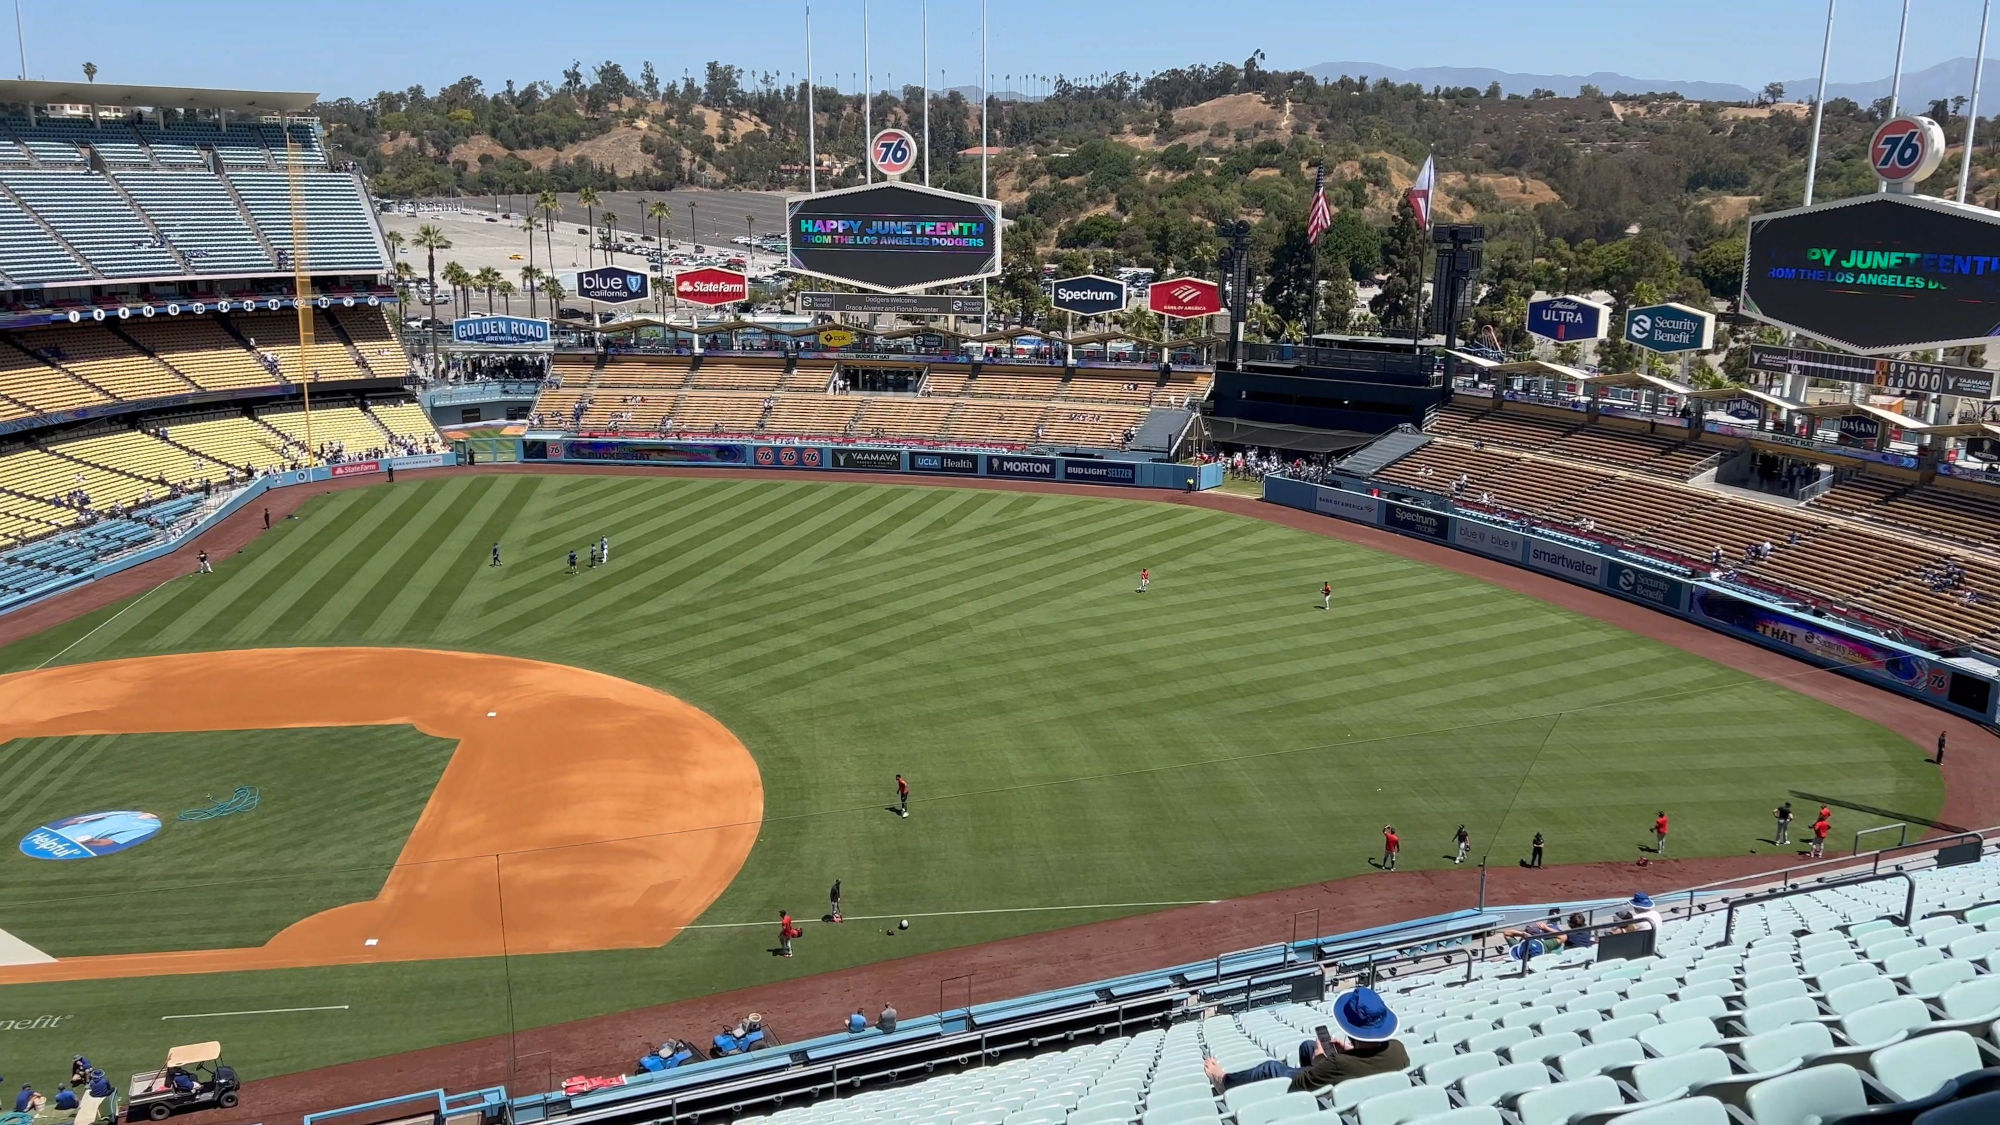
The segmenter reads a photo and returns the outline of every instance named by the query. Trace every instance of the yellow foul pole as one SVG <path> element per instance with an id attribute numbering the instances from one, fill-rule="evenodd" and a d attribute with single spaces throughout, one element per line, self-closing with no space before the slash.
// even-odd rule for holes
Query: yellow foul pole
<path id="1" fill-rule="evenodd" d="M 315 341 L 312 288 L 309 272 L 308 226 L 304 158 L 291 129 L 291 120 L 285 116 L 280 120 L 286 142 L 285 151 L 291 210 L 291 256 L 293 268 L 299 347 L 298 369 L 295 377 L 301 389 L 305 418 L 306 442 L 309 461 L 317 454 L 317 446 L 314 440 L 309 387 L 315 375 L 313 360 Z"/>

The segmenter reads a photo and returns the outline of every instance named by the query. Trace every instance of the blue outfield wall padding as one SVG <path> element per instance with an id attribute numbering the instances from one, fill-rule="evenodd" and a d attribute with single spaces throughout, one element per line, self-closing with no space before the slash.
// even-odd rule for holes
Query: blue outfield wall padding
<path id="1" fill-rule="evenodd" d="M 1454 510 L 1447 500 L 1441 508 L 1379 499 L 1360 492 L 1275 477 L 1264 478 L 1264 499 L 1287 507 L 1316 512 L 1511 563 L 1632 602 L 1912 698 L 1939 709 L 1991 725 L 2000 713 L 2000 680 L 1951 664 L 1928 651 L 1734 587 L 1675 571 L 1669 564 L 1556 532 L 1500 522 L 1483 514 Z"/>
<path id="2" fill-rule="evenodd" d="M 546 440 L 549 463 L 645 464 L 666 467 L 734 467 L 779 470 L 825 470 L 945 476 L 985 476 L 1012 479 L 1184 490 L 1190 486 L 1212 488 L 1223 482 L 1221 465 L 1200 466 L 1112 457 L 1103 458 L 1022 453 L 992 453 L 890 445 L 868 446 L 791 445 L 726 441 L 706 442 L 671 439 L 558 437 Z"/>

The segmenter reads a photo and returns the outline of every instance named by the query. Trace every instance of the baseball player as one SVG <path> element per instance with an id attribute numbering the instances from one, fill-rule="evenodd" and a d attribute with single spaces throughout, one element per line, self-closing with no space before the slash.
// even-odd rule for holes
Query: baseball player
<path id="1" fill-rule="evenodd" d="M 1395 870 L 1397 858 L 1400 848 L 1400 840 L 1391 825 L 1385 825 L 1383 832 L 1384 847 L 1381 868 L 1385 871 L 1391 871 Z"/>
<path id="2" fill-rule="evenodd" d="M 204 549 L 197 554 L 197 573 L 213 573 L 208 553 Z"/>
<path id="3" fill-rule="evenodd" d="M 1149 589 L 1150 581 L 1150 570 L 1142 567 L 1137 592 L 1144 593 Z"/>
<path id="4" fill-rule="evenodd" d="M 600 538 L 598 545 L 598 556 L 601 564 L 608 566 L 609 552 L 609 545 L 608 536 L 604 536 Z"/>
<path id="5" fill-rule="evenodd" d="M 1789 801 L 1785 801 L 1773 811 L 1776 828 L 1774 843 L 1778 845 L 1786 845 L 1790 843 L 1789 832 L 1794 815 Z"/>
<path id="6" fill-rule="evenodd" d="M 502 565 L 500 544 L 496 541 L 492 546 L 489 567 L 498 567 Z"/>
<path id="7" fill-rule="evenodd" d="M 831 886 L 829 894 L 830 902 L 830 917 L 832 921 L 837 922 L 843 921 L 841 905 L 841 896 L 842 888 L 840 879 L 836 879 Z"/>
<path id="8" fill-rule="evenodd" d="M 899 815 L 907 819 L 908 813 L 909 787 L 903 776 L 899 773 L 895 777 L 899 806 Z"/>
<path id="9" fill-rule="evenodd" d="M 572 549 L 568 552 L 567 561 L 567 569 L 569 574 L 576 574 L 578 571 L 578 562 L 577 553 Z"/>
<path id="10" fill-rule="evenodd" d="M 1662 810 L 1656 814 L 1656 820 L 1653 828 L 1656 838 L 1655 855 L 1664 856 L 1669 830 L 1669 819 L 1666 813 Z"/>
<path id="11" fill-rule="evenodd" d="M 1331 596 L 1333 591 L 1330 582 L 1323 582 L 1322 591 L 1322 610 L 1330 610 Z"/>
<path id="12" fill-rule="evenodd" d="M 1461 865 L 1469 855 L 1469 833 L 1465 824 L 1460 824 L 1455 832 L 1456 854 L 1454 865 Z"/>

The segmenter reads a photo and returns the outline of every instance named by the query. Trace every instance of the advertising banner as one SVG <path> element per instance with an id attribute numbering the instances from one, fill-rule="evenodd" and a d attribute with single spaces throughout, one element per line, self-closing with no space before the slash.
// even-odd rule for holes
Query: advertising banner
<path id="1" fill-rule="evenodd" d="M 572 439 L 561 443 L 550 443 L 551 456 L 555 458 L 558 444 L 563 447 L 563 460 L 626 461 L 683 465 L 745 465 L 748 461 L 746 446 L 730 443 L 679 443 L 671 445 L 643 444 L 621 440 Z"/>
<path id="2" fill-rule="evenodd" d="M 1610 311 L 1608 306 L 1581 298 L 1564 296 L 1532 301 L 1528 305 L 1526 329 L 1532 335 L 1555 341 L 1574 341 L 1603 339 L 1607 333 Z"/>
<path id="3" fill-rule="evenodd" d="M 1626 317 L 1624 337 L 1627 342 L 1656 353 L 1669 354 L 1709 350 L 1713 342 L 1714 316 L 1711 312 L 1673 303 L 1664 303 L 1629 310 Z"/>
<path id="4" fill-rule="evenodd" d="M 741 272 L 712 267 L 705 267 L 676 274 L 673 281 L 674 295 L 677 300 L 707 307 L 714 307 L 747 300 L 749 290 L 746 276 Z"/>
<path id="5" fill-rule="evenodd" d="M 1313 511 L 1373 525 L 1377 523 L 1382 501 L 1377 497 L 1343 490 L 1318 487 L 1313 498 Z"/>
<path id="6" fill-rule="evenodd" d="M 1607 588 L 1621 595 L 1652 605 L 1677 611 L 1685 610 L 1688 586 L 1684 581 L 1612 560 L 1607 560 Z"/>
<path id="7" fill-rule="evenodd" d="M 574 296 L 605 303 L 626 303 L 645 300 L 650 296 L 648 276 L 642 272 L 617 267 L 607 266 L 577 272 L 577 290 Z"/>
<path id="8" fill-rule="evenodd" d="M 1390 502 L 1383 502 L 1384 514 L 1383 526 L 1396 531 L 1438 540 L 1448 540 L 1452 519 L 1441 512 Z"/>
<path id="9" fill-rule="evenodd" d="M 880 449 L 836 449 L 831 450 L 831 460 L 833 468 L 901 472 L 903 465 L 901 451 Z"/>
<path id="10" fill-rule="evenodd" d="M 984 316 L 986 309 L 985 298 L 978 296 L 825 292 L 803 292 L 799 296 L 800 312 L 835 312 L 941 316 Z"/>
<path id="11" fill-rule="evenodd" d="M 825 467 L 825 458 L 821 448 L 814 446 L 757 446 L 753 452 L 753 462 L 757 467 L 772 468 L 818 469 Z"/>
<path id="12" fill-rule="evenodd" d="M 1129 462 L 1121 462 L 1065 459 L 1062 464 L 1062 475 L 1065 480 L 1088 483 L 1133 484 L 1137 479 L 1137 466 Z"/>
<path id="13" fill-rule="evenodd" d="M 852 188 L 787 199 L 788 270 L 883 292 L 899 292 L 994 276 L 999 272 L 1001 240 L 998 202 L 904 183 L 876 183 Z"/>
<path id="14" fill-rule="evenodd" d="M 1100 315 L 1124 309 L 1127 302 L 1127 288 L 1123 281 L 1095 275 L 1085 275 L 1057 280 L 1051 283 L 1050 292 L 1052 308 L 1081 315 Z"/>
<path id="15" fill-rule="evenodd" d="M 911 451 L 908 455 L 910 471 L 924 472 L 975 475 L 979 472 L 978 454 L 922 451 Z"/>
<path id="16" fill-rule="evenodd" d="M 546 345 L 550 342 L 549 321 L 540 319 L 533 319 L 503 315 L 455 319 L 452 324 L 452 339 L 459 344 L 495 347 L 512 347 Z"/>
<path id="17" fill-rule="evenodd" d="M 389 465 L 398 469 L 416 469 L 441 467 L 446 464 L 446 454 L 428 454 L 403 456 L 390 459 Z"/>
<path id="18" fill-rule="evenodd" d="M 1193 277 L 1179 277 L 1155 282 L 1147 290 L 1147 308 L 1154 313 L 1179 318 L 1194 318 L 1220 312 L 1223 306 L 1219 286 L 1215 282 Z"/>
<path id="19" fill-rule="evenodd" d="M 1854 674 L 1927 696 L 1943 696 L 1949 691 L 1949 669 L 1884 645 L 1828 630 L 1811 619 L 1739 599 L 1717 591 L 1697 588 L 1692 597 L 1691 616 L 1728 631 L 1752 636 L 1773 647 L 1801 655 L 1819 663 L 1838 664 Z"/>
<path id="20" fill-rule="evenodd" d="M 1525 557 L 1527 566 L 1580 583 L 1596 585 L 1603 581 L 1604 559 L 1584 549 L 1530 537 Z"/>
<path id="21" fill-rule="evenodd" d="M 1749 365 L 1752 370 L 1781 375 L 1795 373 L 1818 379 L 1868 386 L 1896 392 L 1920 392 L 1990 400 L 1994 395 L 1994 377 L 1991 371 L 1903 359 L 1873 358 L 1842 353 L 1754 344 L 1749 349 Z"/>
<path id="22" fill-rule="evenodd" d="M 330 467 L 330 475 L 335 478 L 367 474 L 378 472 L 382 469 L 381 462 L 373 460 L 337 464 Z"/>
<path id="23" fill-rule="evenodd" d="M 1454 521 L 1452 543 L 1468 551 L 1519 564 L 1524 558 L 1526 537 L 1516 532 L 1471 520 L 1461 518 Z"/>
<path id="24" fill-rule="evenodd" d="M 986 470 L 988 475 L 1006 477 L 1054 480 L 1057 472 L 1057 463 L 1054 459 L 1001 455 L 986 455 Z"/>

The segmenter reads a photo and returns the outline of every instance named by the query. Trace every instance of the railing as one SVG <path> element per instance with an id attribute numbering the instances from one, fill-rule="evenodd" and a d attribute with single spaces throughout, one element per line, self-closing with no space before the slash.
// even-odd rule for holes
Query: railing
<path id="1" fill-rule="evenodd" d="M 1852 855 L 1857 857 L 1861 852 L 1861 839 L 1872 834 L 1892 831 L 1899 831 L 1899 838 L 1896 847 L 1906 846 L 1909 826 L 1907 822 L 1897 822 L 1893 824 L 1877 826 L 1861 830 L 1855 833 Z"/>
<path id="2" fill-rule="evenodd" d="M 1788 887 L 1731 900 L 1727 904 L 1723 936 L 1717 947 L 1726 947 L 1732 943 L 1735 913 L 1739 907 L 1763 903 L 1790 897 L 1874 882 L 1885 876 L 1873 872 L 1843 879 L 1827 881 L 1814 886 Z M 1907 928 L 1914 920 L 1916 897 L 1916 885 L 1914 877 L 1909 872 L 1895 871 L 1886 878 L 1902 878 L 1908 886 L 1903 914 L 1897 921 L 1897 925 Z"/>

